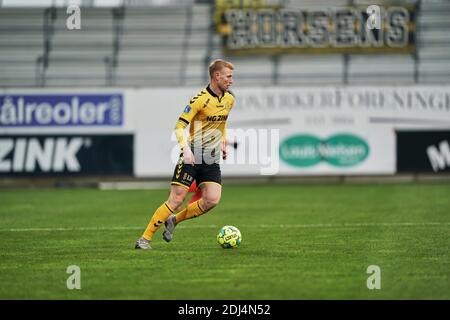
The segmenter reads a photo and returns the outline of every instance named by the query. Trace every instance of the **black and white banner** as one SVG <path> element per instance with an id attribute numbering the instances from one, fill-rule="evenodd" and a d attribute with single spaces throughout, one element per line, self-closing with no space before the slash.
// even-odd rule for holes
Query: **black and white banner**
<path id="1" fill-rule="evenodd" d="M 84 175 L 133 175 L 133 135 L 120 134 L 122 135 L 4 135 L 0 137 L 0 175 L 5 176 Z"/>
<path id="2" fill-rule="evenodd" d="M 450 131 L 397 131 L 397 172 L 431 172 L 435 173 L 450 172 Z"/>

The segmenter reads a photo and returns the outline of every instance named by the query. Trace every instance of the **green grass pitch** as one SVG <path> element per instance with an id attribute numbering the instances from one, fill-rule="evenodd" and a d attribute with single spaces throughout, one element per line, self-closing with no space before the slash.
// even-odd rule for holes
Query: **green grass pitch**
<path id="1" fill-rule="evenodd" d="M 334 185 L 288 185 L 224 186 L 221 204 L 211 212 L 197 219 L 186 221 L 178 226 L 171 243 L 163 242 L 160 229 L 152 244 L 155 250 L 143 251 L 134 249 L 134 243 L 141 234 L 156 207 L 167 198 L 168 190 L 104 191 L 89 189 L 38 190 L 0 190 L 0 299 L 450 299 L 450 184 L 434 184 Z M 222 249 L 216 242 L 216 234 L 222 225 L 233 225 L 239 228 L 244 238 L 238 249 Z M 66 271 L 69 265 L 78 265 L 81 271 L 81 290 L 68 290 L 65 283 L 70 275 Z M 368 290 L 367 285 L 367 267 L 376 264 L 381 270 L 381 289 Z"/>

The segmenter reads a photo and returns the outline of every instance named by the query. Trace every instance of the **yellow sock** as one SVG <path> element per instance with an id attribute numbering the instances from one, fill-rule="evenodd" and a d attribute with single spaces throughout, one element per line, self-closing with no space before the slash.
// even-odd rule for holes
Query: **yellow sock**
<path id="1" fill-rule="evenodd" d="M 165 201 L 157 210 L 156 210 L 151 219 L 143 235 L 144 239 L 150 240 L 152 239 L 154 234 L 173 212 L 173 211 Z"/>
<path id="2" fill-rule="evenodd" d="M 176 215 L 176 222 L 177 224 L 182 221 L 196 217 L 197 217 L 205 213 L 206 213 L 206 211 L 202 209 L 201 205 L 200 204 L 201 199 L 199 200 L 194 202 L 190 204 Z"/>

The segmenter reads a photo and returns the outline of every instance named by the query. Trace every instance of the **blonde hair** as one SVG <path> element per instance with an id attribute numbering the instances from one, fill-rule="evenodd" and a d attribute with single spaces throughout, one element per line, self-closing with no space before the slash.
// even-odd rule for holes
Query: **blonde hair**
<path id="1" fill-rule="evenodd" d="M 214 73 L 223 69 L 224 68 L 228 68 L 232 70 L 234 70 L 234 65 L 231 63 L 227 61 L 220 59 L 215 59 L 209 66 L 209 74 L 212 79 L 214 74 Z"/>

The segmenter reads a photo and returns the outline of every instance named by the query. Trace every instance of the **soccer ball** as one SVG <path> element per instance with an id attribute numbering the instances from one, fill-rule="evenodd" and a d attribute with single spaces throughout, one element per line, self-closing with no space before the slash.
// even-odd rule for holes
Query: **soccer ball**
<path id="1" fill-rule="evenodd" d="M 240 233 L 239 229 L 233 226 L 225 226 L 220 229 L 218 234 L 217 237 L 217 241 L 221 247 L 226 248 L 237 248 L 240 244 L 242 240 L 241 231 Z"/>

